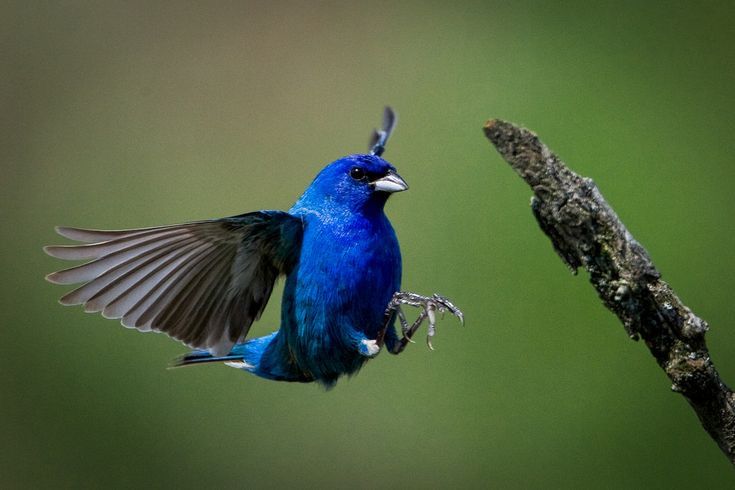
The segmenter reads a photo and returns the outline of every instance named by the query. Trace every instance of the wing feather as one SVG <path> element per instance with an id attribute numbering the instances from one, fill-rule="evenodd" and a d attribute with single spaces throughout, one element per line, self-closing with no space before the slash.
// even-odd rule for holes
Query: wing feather
<path id="1" fill-rule="evenodd" d="M 90 281 L 115 268 L 126 264 L 130 261 L 134 263 L 150 254 L 155 254 L 171 245 L 178 246 L 192 237 L 179 235 L 180 236 L 167 237 L 156 239 L 142 243 L 138 243 L 120 248 L 100 257 L 89 257 L 95 259 L 84 264 L 49 274 L 46 279 L 57 284 L 75 284 Z M 76 257 L 68 260 L 77 260 Z"/>
<path id="2" fill-rule="evenodd" d="M 191 289 L 181 296 L 175 307 L 164 308 L 159 317 L 154 320 L 154 324 L 165 325 L 188 345 L 209 348 L 202 336 L 209 331 L 218 330 L 221 325 L 221 319 L 217 317 L 218 311 L 217 307 L 224 299 L 227 283 L 223 281 L 217 281 L 216 277 L 227 276 L 227 258 L 217 263 L 212 273 L 204 277 L 201 289 Z"/>
<path id="3" fill-rule="evenodd" d="M 202 273 L 201 269 L 218 257 L 215 252 L 205 249 L 190 260 L 187 264 L 172 271 L 152 288 L 148 292 L 140 301 L 123 316 L 122 322 L 125 327 L 145 329 L 143 327 L 145 322 L 143 316 L 147 314 L 153 315 L 159 311 L 158 306 L 170 300 L 171 295 L 175 294 L 184 287 L 193 283 L 193 276 L 197 273 Z M 144 330 L 151 330 L 149 326 Z"/>
<path id="4" fill-rule="evenodd" d="M 127 236 L 112 240 L 94 243 L 90 243 L 81 245 L 51 246 L 45 247 L 45 252 L 54 257 L 66 260 L 88 260 L 101 258 L 114 252 L 135 251 L 148 245 L 154 246 L 160 243 L 162 239 L 168 238 L 172 238 L 190 233 L 187 229 L 174 228 L 176 229 L 154 230 L 148 232 L 135 235 Z"/>
<path id="5" fill-rule="evenodd" d="M 134 326 L 137 328 L 143 328 L 150 330 L 153 326 L 155 320 L 156 325 L 160 325 L 164 324 L 163 319 L 159 316 L 165 308 L 178 309 L 182 307 L 182 299 L 188 290 L 196 290 L 203 294 L 209 292 L 205 287 L 207 278 L 212 276 L 212 267 L 216 267 L 216 264 L 223 260 L 227 252 L 226 248 L 220 247 L 219 251 L 211 254 L 203 261 L 198 263 L 193 267 L 191 276 L 187 276 L 183 280 L 174 282 L 162 293 L 161 297 L 156 299 L 140 316 L 135 322 Z M 195 300 L 190 304 L 198 304 Z"/>
<path id="6" fill-rule="evenodd" d="M 84 305 L 85 311 L 102 312 L 103 317 L 119 319 L 125 327 L 164 332 L 194 348 L 208 349 L 215 355 L 227 354 L 235 342 L 245 337 L 252 323 L 261 316 L 278 276 L 289 272 L 298 259 L 302 232 L 300 220 L 284 212 L 262 211 L 219 220 L 201 221 L 168 226 L 123 230 L 93 230 L 65 227 L 56 228 L 59 235 L 84 243 L 72 245 L 44 247 L 45 252 L 54 257 L 69 260 L 88 260 L 83 264 L 49 274 L 46 280 L 60 284 L 82 284 L 60 298 L 63 305 Z"/>
<path id="7" fill-rule="evenodd" d="M 201 222 L 183 224 L 179 225 L 162 226 L 146 228 L 121 230 L 103 230 L 85 229 L 69 227 L 56 227 L 56 232 L 61 236 L 75 241 L 89 243 L 97 243 L 134 235 L 139 235 L 154 230 L 156 231 L 170 229 L 186 226 Z"/>
<path id="8" fill-rule="evenodd" d="M 114 299 L 107 302 L 101 314 L 106 318 L 115 319 L 121 318 L 139 302 L 171 272 L 183 266 L 184 262 L 195 256 L 200 252 L 210 250 L 213 245 L 197 243 L 184 248 L 180 251 L 169 255 L 163 260 L 152 262 L 144 267 L 139 268 L 135 273 L 128 273 L 124 281 L 115 286 L 114 290 L 110 290 L 109 297 Z"/>
<path id="9" fill-rule="evenodd" d="M 135 283 L 151 269 L 160 263 L 165 263 L 180 250 L 187 251 L 192 247 L 196 246 L 196 242 L 188 241 L 185 243 L 177 244 L 179 247 L 168 247 L 153 254 L 148 254 L 137 258 L 131 263 L 132 267 L 124 273 L 100 289 L 91 297 L 85 303 L 85 311 L 90 312 L 97 312 L 101 311 L 110 303 L 127 290 L 135 286 Z"/>

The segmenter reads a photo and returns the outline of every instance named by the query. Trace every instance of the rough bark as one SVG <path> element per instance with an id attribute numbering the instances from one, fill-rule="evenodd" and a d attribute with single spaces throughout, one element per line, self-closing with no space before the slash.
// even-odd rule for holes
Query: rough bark
<path id="1" fill-rule="evenodd" d="M 681 302 L 669 285 L 663 281 L 645 249 L 635 240 L 600 193 L 593 181 L 575 174 L 530 131 L 498 119 L 488 121 L 484 128 L 485 134 L 501 155 L 535 192 L 531 202 L 532 211 L 542 230 L 551 240 L 553 247 L 561 258 L 575 273 L 580 266 L 589 272 L 591 282 L 605 306 L 618 316 L 630 337 L 636 340 L 642 338 L 659 365 L 672 381 L 672 390 L 684 396 L 696 413 L 702 425 L 735 466 L 735 395 L 721 379 L 710 357 L 705 341 L 708 325 Z"/>

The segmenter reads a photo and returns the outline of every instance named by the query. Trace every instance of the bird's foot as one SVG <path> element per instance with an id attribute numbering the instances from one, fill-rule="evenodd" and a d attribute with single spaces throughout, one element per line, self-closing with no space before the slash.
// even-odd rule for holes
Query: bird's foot
<path id="1" fill-rule="evenodd" d="M 358 350 L 360 354 L 366 357 L 375 357 L 379 353 L 381 348 L 377 341 L 378 340 L 374 340 L 365 339 L 361 340 L 358 346 Z"/>
<path id="2" fill-rule="evenodd" d="M 409 342 L 413 343 L 412 338 L 416 331 L 426 319 L 428 319 L 427 344 L 429 349 L 433 350 L 432 339 L 436 333 L 436 313 L 438 312 L 442 314 L 448 311 L 459 319 L 462 325 L 464 325 L 464 316 L 460 309 L 458 308 L 447 298 L 437 294 L 430 296 L 423 296 L 415 293 L 399 291 L 395 293 L 386 310 L 386 315 L 394 311 L 397 313 L 401 327 L 403 336 L 393 350 L 393 353 L 397 354 L 403 351 Z M 409 324 L 401 308 L 402 304 L 421 308 L 419 315 L 412 325 Z"/>

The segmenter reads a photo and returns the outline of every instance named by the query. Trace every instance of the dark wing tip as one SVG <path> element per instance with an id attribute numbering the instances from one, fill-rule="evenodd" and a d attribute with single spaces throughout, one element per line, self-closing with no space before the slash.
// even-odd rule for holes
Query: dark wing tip
<path id="1" fill-rule="evenodd" d="M 369 148 L 370 153 L 377 156 L 381 156 L 390 137 L 395 129 L 397 121 L 397 115 L 393 109 L 389 106 L 385 106 L 383 116 L 383 122 L 381 130 L 374 130 L 371 136 Z"/>
<path id="2" fill-rule="evenodd" d="M 395 128 L 398 118 L 396 113 L 391 106 L 385 106 L 384 110 L 383 119 L 383 130 L 390 136 Z"/>
<path id="3" fill-rule="evenodd" d="M 374 153 L 375 148 L 379 141 L 381 136 L 380 132 L 378 130 L 374 129 L 371 134 L 368 144 L 368 149 L 369 151 Z"/>

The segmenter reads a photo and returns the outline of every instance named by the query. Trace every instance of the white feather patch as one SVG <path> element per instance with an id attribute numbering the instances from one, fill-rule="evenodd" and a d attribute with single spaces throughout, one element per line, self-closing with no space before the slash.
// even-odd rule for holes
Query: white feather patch
<path id="1" fill-rule="evenodd" d="M 229 362 L 224 362 L 225 365 L 235 368 L 239 369 L 243 369 L 247 370 L 252 369 L 256 366 L 254 366 L 244 361 L 227 361 Z"/>

